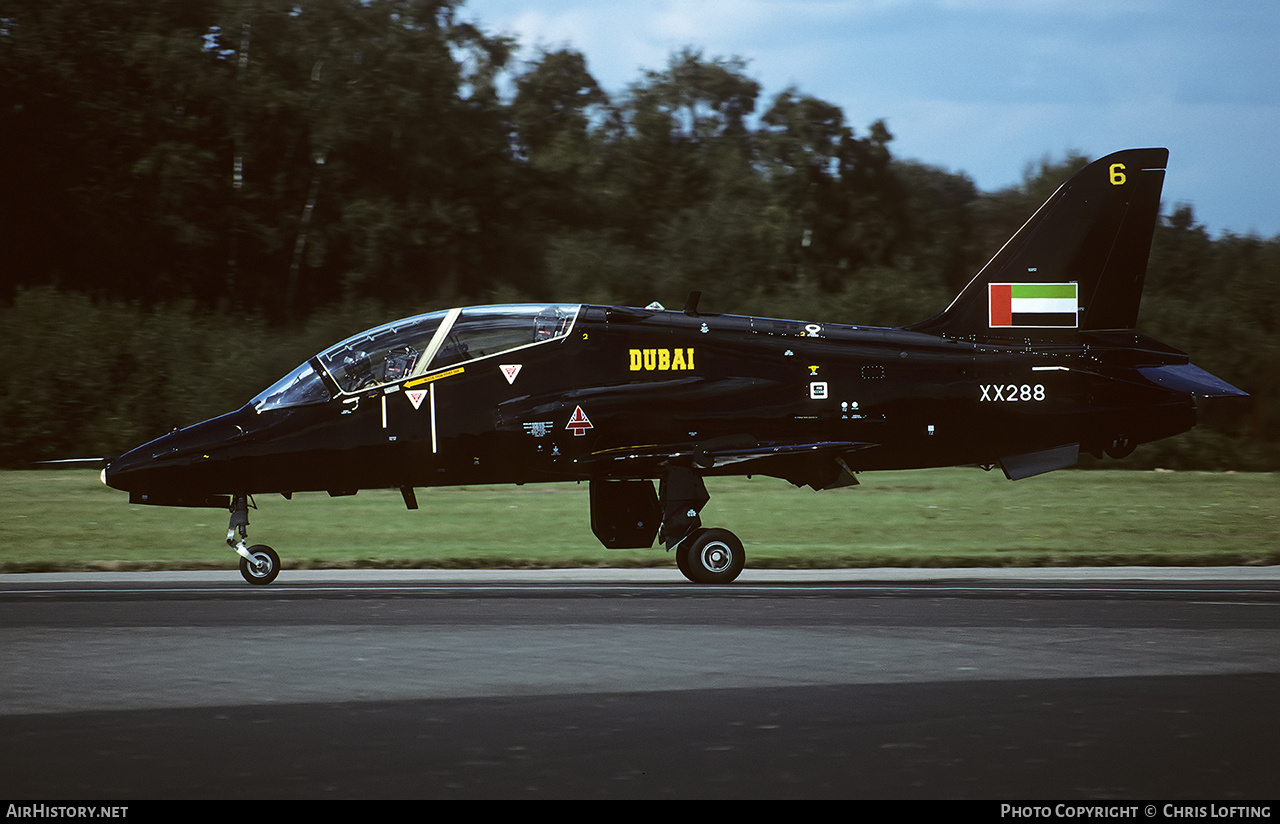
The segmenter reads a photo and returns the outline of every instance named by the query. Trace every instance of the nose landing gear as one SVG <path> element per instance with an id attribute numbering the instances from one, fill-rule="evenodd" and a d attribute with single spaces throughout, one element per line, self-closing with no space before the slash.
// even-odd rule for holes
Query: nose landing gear
<path id="1" fill-rule="evenodd" d="M 269 546 L 260 544 L 246 547 L 248 521 L 248 495 L 235 495 L 233 500 L 227 538 L 227 544 L 241 556 L 239 567 L 242 575 L 248 583 L 256 585 L 266 585 L 275 580 L 280 570 L 280 560 L 278 554 Z"/>
<path id="2" fill-rule="evenodd" d="M 248 548 L 241 558 L 239 565 L 241 573 L 245 580 L 252 584 L 259 585 L 269 584 L 277 577 L 280 567 L 279 555 L 270 547 L 266 545 L 255 545 Z M 237 547 L 237 552 L 242 551 Z"/>

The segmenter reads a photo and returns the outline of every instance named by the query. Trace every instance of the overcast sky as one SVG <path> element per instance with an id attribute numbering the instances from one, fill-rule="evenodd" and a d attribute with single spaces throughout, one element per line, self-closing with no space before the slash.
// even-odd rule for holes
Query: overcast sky
<path id="1" fill-rule="evenodd" d="M 671 53 L 690 45 L 710 57 L 741 57 L 748 61 L 748 74 L 763 85 L 758 112 L 788 85 L 840 106 L 858 135 L 877 119 L 885 120 L 894 136 L 893 155 L 968 174 L 982 190 L 992 191 L 1019 182 L 1028 165 L 1046 156 L 1056 160 L 1073 150 L 1095 158 L 1126 147 L 1165 146 L 1172 152 L 1164 192 L 1166 213 L 1175 203 L 1191 203 L 1198 219 L 1212 232 L 1280 236 L 1280 3 L 1276 0 L 531 0 L 467 0 L 462 13 L 489 33 L 514 35 L 530 59 L 538 48 L 573 48 L 585 54 L 591 74 L 611 94 L 621 93 L 647 69 L 664 70 Z"/>

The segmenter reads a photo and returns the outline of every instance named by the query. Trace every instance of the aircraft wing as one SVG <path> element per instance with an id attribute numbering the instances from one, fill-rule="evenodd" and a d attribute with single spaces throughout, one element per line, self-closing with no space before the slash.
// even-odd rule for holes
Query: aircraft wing
<path id="1" fill-rule="evenodd" d="M 628 475 L 633 471 L 670 462 L 690 461 L 697 469 L 711 471 L 728 465 L 755 463 L 757 473 L 782 477 L 797 485 L 809 485 L 819 489 L 856 484 L 856 480 L 842 459 L 848 454 L 877 446 L 873 443 L 842 441 L 776 441 L 766 442 L 737 439 L 723 439 L 717 442 L 698 444 L 642 445 L 614 448 L 598 451 L 581 460 L 609 475 Z M 749 467 L 741 467 L 734 474 L 744 474 Z"/>

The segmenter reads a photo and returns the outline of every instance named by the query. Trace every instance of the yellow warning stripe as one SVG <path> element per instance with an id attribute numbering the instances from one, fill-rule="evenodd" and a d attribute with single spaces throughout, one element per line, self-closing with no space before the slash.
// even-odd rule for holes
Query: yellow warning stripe
<path id="1" fill-rule="evenodd" d="M 459 374 L 465 372 L 465 367 L 459 366 L 457 368 L 437 374 L 428 376 L 408 382 L 404 385 L 406 389 L 430 383 L 437 380 Z"/>

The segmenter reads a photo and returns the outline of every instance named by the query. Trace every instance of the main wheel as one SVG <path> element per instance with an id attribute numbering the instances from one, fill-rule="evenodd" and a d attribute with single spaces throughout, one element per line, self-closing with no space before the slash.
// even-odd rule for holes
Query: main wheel
<path id="1" fill-rule="evenodd" d="M 1137 445 L 1133 440 L 1126 436 L 1120 436 L 1113 440 L 1111 444 L 1105 448 L 1106 455 L 1114 459 L 1122 459 L 1132 454 L 1135 450 Z"/>
<path id="2" fill-rule="evenodd" d="M 718 529 L 697 530 L 678 551 L 684 553 L 687 569 L 681 569 L 692 582 L 703 584 L 727 584 L 736 579 L 745 566 L 745 553 L 740 539 L 728 530 Z"/>
<path id="3" fill-rule="evenodd" d="M 691 571 L 687 547 L 701 535 L 707 529 L 699 528 L 692 533 L 680 544 L 674 550 L 678 569 L 685 577 L 691 581 L 695 580 Z"/>
<path id="4" fill-rule="evenodd" d="M 275 580 L 280 570 L 280 560 L 278 555 L 271 547 L 264 545 L 253 545 L 248 550 L 253 559 L 252 561 L 241 556 L 240 563 L 240 571 L 245 580 L 251 584 L 258 585 L 266 585 Z"/>

